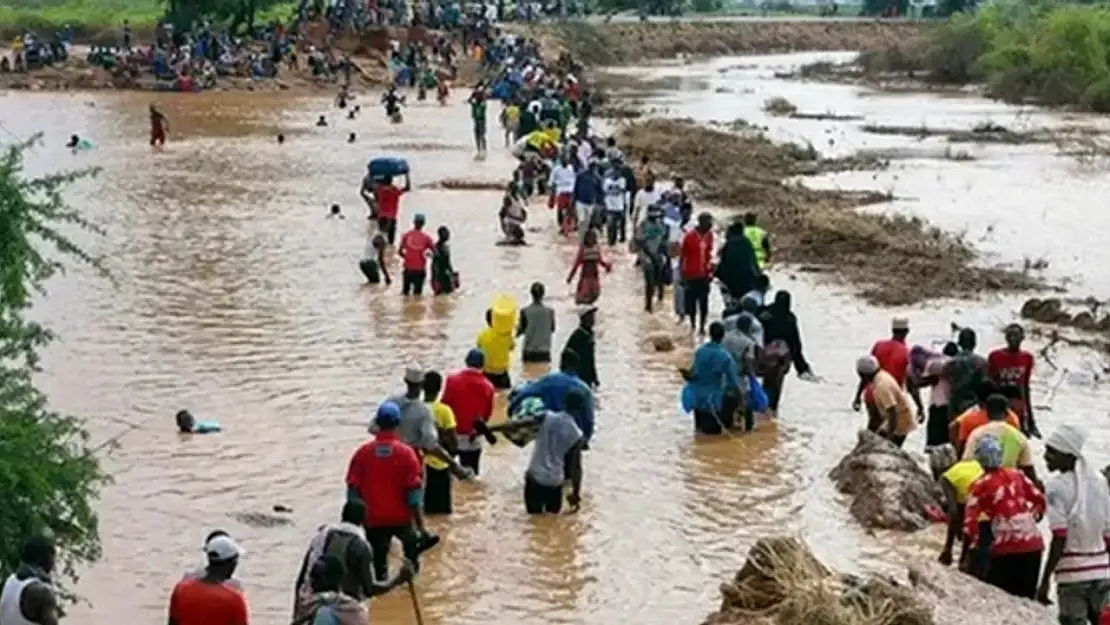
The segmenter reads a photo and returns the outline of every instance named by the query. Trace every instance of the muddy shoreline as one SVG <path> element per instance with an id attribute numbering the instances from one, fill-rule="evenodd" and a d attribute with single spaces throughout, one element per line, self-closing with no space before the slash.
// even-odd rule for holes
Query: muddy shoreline
<path id="1" fill-rule="evenodd" d="M 570 50 L 581 61 L 590 66 L 626 64 L 682 56 L 715 56 L 731 54 L 767 54 L 798 51 L 845 50 L 868 49 L 889 44 L 906 37 L 920 36 L 928 26 L 922 23 L 818 20 L 790 21 L 759 20 L 746 22 L 611 23 L 569 22 L 535 25 L 506 24 L 506 30 L 539 39 L 552 59 L 559 51 Z M 112 90 L 170 91 L 167 83 L 157 81 L 153 76 L 127 77 L 90 65 L 82 58 L 72 58 L 64 63 L 26 73 L 0 75 L 0 89 L 41 91 Z M 427 38 L 429 31 L 417 27 L 380 29 L 361 36 L 342 37 L 335 43 L 339 49 L 351 54 L 358 65 L 354 78 L 355 86 L 365 88 L 382 86 L 389 81 L 389 73 L 385 65 L 385 55 L 390 37 L 405 42 L 411 37 Z M 277 78 L 221 77 L 210 91 L 292 91 L 308 93 L 335 92 L 337 81 L 312 77 L 306 69 L 284 70 Z M 78 45 L 74 57 L 84 57 L 86 47 Z M 87 44 L 97 41 L 78 40 Z"/>

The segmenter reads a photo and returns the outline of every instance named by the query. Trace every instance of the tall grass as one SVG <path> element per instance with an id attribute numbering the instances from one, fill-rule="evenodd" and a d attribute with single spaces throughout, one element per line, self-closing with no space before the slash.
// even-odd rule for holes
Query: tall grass
<path id="1" fill-rule="evenodd" d="M 1011 102 L 1032 101 L 1051 106 L 1072 105 L 1100 112 L 1110 112 L 1110 6 L 1103 4 L 1067 4 L 1051 2 L 1033 3 L 996 3 L 984 7 L 974 16 L 958 15 L 932 33 L 922 59 L 923 68 L 935 79 L 945 82 L 983 82 L 993 95 Z"/>

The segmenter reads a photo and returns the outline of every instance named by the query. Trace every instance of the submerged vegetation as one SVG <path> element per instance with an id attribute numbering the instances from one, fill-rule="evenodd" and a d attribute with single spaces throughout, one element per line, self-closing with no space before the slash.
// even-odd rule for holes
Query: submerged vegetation
<path id="1" fill-rule="evenodd" d="M 1102 4 L 1024 3 L 990 3 L 973 15 L 957 14 L 919 41 L 907 42 L 862 55 L 859 64 L 870 73 L 909 72 L 920 73 L 929 82 L 956 84 L 979 83 L 985 85 L 989 95 L 1010 102 L 1029 102 L 1051 106 L 1073 106 L 1099 112 L 1110 112 L 1110 6 Z"/>

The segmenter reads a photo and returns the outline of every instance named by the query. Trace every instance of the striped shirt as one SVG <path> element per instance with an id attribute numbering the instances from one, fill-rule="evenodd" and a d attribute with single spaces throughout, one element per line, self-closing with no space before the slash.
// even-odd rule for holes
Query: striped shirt
<path id="1" fill-rule="evenodd" d="M 1056 582 L 1062 584 L 1110 579 L 1110 556 L 1107 552 L 1106 539 L 1110 534 L 1110 491 L 1105 480 L 1098 473 L 1083 467 L 1081 462 L 1076 470 L 1059 474 L 1046 484 L 1047 516 L 1050 529 L 1054 538 L 1065 538 L 1065 550 L 1055 570 Z M 1082 514 L 1075 514 L 1078 491 L 1083 488 L 1085 501 Z"/>

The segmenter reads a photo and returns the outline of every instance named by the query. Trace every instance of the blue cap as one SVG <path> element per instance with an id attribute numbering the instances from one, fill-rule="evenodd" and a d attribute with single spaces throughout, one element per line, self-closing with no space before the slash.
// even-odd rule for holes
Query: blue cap
<path id="1" fill-rule="evenodd" d="M 484 354 L 479 348 L 473 348 L 466 354 L 465 364 L 469 367 L 478 368 L 484 366 Z"/>
<path id="2" fill-rule="evenodd" d="M 401 417 L 401 409 L 394 401 L 387 401 L 380 404 L 377 409 L 374 423 L 380 427 L 395 427 L 400 423 Z"/>

